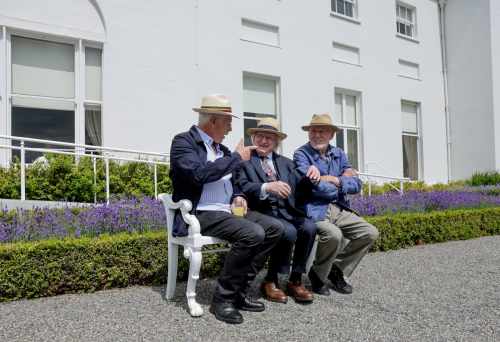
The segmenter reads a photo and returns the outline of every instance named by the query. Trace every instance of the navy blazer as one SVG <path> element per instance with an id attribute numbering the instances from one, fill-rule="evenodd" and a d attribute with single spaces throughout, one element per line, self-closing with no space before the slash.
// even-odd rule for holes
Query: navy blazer
<path id="1" fill-rule="evenodd" d="M 241 191 L 246 195 L 249 208 L 256 211 L 266 214 L 271 214 L 272 211 L 269 197 L 265 200 L 260 200 L 261 188 L 262 184 L 268 182 L 267 178 L 262 168 L 261 160 L 255 151 L 252 151 L 251 159 L 241 163 L 240 167 L 233 173 L 233 179 Z M 287 216 L 296 217 L 304 217 L 305 215 L 302 205 L 297 202 L 296 197 L 302 190 L 303 186 L 306 186 L 307 180 L 296 171 L 294 162 L 288 158 L 273 152 L 273 161 L 279 180 L 289 184 L 292 190 L 290 196 L 284 199 L 285 209 L 280 209 L 287 211 L 281 215 L 286 218 Z"/>
<path id="2" fill-rule="evenodd" d="M 170 177 L 172 181 L 173 189 L 173 200 L 176 202 L 183 199 L 187 199 L 191 201 L 193 206 L 191 213 L 194 213 L 199 202 L 202 192 L 204 183 L 213 182 L 234 171 L 242 161 L 241 156 L 236 152 L 232 153 L 226 146 L 219 144 L 220 149 L 224 152 L 224 157 L 218 159 L 213 162 L 207 161 L 207 153 L 205 145 L 194 124 L 189 131 L 181 133 L 175 136 L 172 142 L 170 153 Z M 174 217 L 173 236 L 184 236 L 188 235 L 187 225 L 183 220 L 179 211 Z M 233 197 L 242 195 L 233 179 Z"/>

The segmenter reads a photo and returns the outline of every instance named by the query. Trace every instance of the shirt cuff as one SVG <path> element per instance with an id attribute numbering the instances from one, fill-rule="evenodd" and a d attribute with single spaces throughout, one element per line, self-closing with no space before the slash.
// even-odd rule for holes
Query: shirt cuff
<path id="1" fill-rule="evenodd" d="M 269 196 L 269 194 L 266 189 L 266 184 L 268 183 L 263 183 L 261 187 L 260 196 L 260 200 L 264 200 L 268 198 Z"/>

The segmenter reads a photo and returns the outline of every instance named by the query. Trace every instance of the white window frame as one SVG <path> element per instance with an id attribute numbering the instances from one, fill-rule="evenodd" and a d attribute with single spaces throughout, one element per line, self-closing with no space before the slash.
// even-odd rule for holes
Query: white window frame
<path id="1" fill-rule="evenodd" d="M 398 36 L 415 40 L 417 39 L 417 22 L 416 7 L 397 1 L 396 4 L 396 31 Z M 412 17 L 411 21 L 405 16 L 404 18 L 399 15 L 402 8 L 406 11 L 411 11 Z M 411 34 L 399 32 L 399 25 L 401 24 L 405 25 L 405 31 L 407 26 L 411 29 Z"/>
<path id="2" fill-rule="evenodd" d="M 418 173 L 417 180 L 423 180 L 423 158 L 422 141 L 421 108 L 421 104 L 420 102 L 402 99 L 400 103 L 401 108 L 400 110 L 402 119 L 402 104 L 416 105 L 417 110 L 416 113 L 416 125 L 417 133 L 409 132 L 405 132 L 402 128 L 401 147 L 401 155 L 404 156 L 404 149 L 402 140 L 403 136 L 409 136 L 417 138 L 417 164 L 418 162 L 417 171 Z M 402 165 L 402 173 L 404 177 L 404 165 Z"/>
<path id="3" fill-rule="evenodd" d="M 75 126 L 74 128 L 75 138 L 74 144 L 85 144 L 85 104 L 94 104 L 101 105 L 101 122 L 103 116 L 103 101 L 90 101 L 85 99 L 85 48 L 90 47 L 100 49 L 103 55 L 103 44 L 100 42 L 89 42 L 82 39 L 58 36 L 44 33 L 27 31 L 3 26 L 2 30 L 4 34 L 4 49 L 5 54 L 3 59 L 5 64 L 0 66 L 5 72 L 5 82 L 0 85 L 0 95 L 5 94 L 1 101 L 5 103 L 4 108 L 6 116 L 5 125 L 5 135 L 12 135 L 12 101 L 14 97 L 26 97 L 36 99 L 46 99 L 63 102 L 71 102 L 74 104 Z M 42 40 L 50 42 L 72 45 L 74 49 L 75 94 L 73 98 L 62 98 L 28 95 L 21 95 L 12 93 L 12 47 L 11 42 L 12 36 L 16 36 L 25 38 Z M 12 160 L 12 150 L 8 150 L 3 162 Z M 83 152 L 83 149 L 77 149 L 77 152 Z M 103 133 L 102 122 L 101 123 L 101 134 Z M 102 76 L 101 78 L 101 90 L 102 88 Z M 101 139 L 104 141 L 104 134 Z M 3 53 L 1 47 L 0 53 Z M 101 71 L 104 66 L 101 65 Z M 0 58 L 1 63 L 3 58 Z"/>
<path id="4" fill-rule="evenodd" d="M 347 18 L 356 20 L 358 17 L 358 0 L 341 0 L 344 4 L 344 13 L 342 13 L 338 10 L 337 5 L 337 0 L 331 0 L 331 13 L 335 14 L 335 15 Z M 348 3 L 352 5 L 352 16 L 345 14 L 345 3 Z"/>
<path id="5" fill-rule="evenodd" d="M 281 113 L 281 94 L 280 92 L 281 88 L 280 84 L 281 82 L 280 77 L 244 71 L 242 75 L 242 94 L 243 92 L 243 80 L 246 76 L 251 77 L 264 79 L 274 81 L 275 83 L 275 110 L 276 114 L 275 118 L 280 123 L 280 127 L 282 126 Z M 246 135 L 245 128 L 245 120 L 259 121 L 261 118 L 257 117 L 246 116 L 245 108 L 242 103 L 243 120 L 242 120 L 244 133 L 243 131 L 244 138 Z M 269 114 L 267 113 L 251 113 L 254 114 Z M 281 151 L 281 143 L 278 150 Z"/>
<path id="6" fill-rule="evenodd" d="M 363 172 L 364 168 L 363 157 L 363 148 L 362 125 L 361 100 L 361 94 L 360 92 L 344 89 L 339 88 L 335 88 L 334 94 L 333 105 L 333 113 L 336 108 L 336 96 L 341 94 L 342 98 L 342 107 L 341 120 L 344 121 L 343 115 L 344 109 L 346 106 L 346 96 L 351 96 L 355 97 L 356 113 L 355 112 L 357 125 L 344 124 L 344 122 L 339 123 L 334 121 L 334 125 L 343 130 L 343 141 L 344 151 L 347 155 L 349 152 L 347 133 L 348 130 L 353 130 L 357 131 L 357 145 L 358 149 L 357 153 L 358 157 L 357 164 L 358 162 L 358 171 Z M 332 140 L 334 145 L 336 146 L 336 138 Z"/>

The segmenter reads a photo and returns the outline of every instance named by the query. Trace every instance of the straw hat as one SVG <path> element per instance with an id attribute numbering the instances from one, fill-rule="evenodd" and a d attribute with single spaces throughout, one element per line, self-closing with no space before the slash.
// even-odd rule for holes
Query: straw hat
<path id="1" fill-rule="evenodd" d="M 337 126 L 333 125 L 332 120 L 330 114 L 326 113 L 322 113 L 324 114 L 313 114 L 312 118 L 309 124 L 309 125 L 302 126 L 303 131 L 307 131 L 312 127 L 331 127 L 334 131 L 338 131 L 339 129 Z"/>
<path id="2" fill-rule="evenodd" d="M 280 131 L 279 123 L 275 118 L 271 117 L 264 117 L 257 123 L 257 127 L 248 129 L 247 132 L 250 135 L 260 132 L 269 133 L 274 134 L 281 140 L 285 139 L 288 135 Z"/>
<path id="3" fill-rule="evenodd" d="M 229 100 L 225 95 L 217 94 L 212 95 L 204 96 L 201 102 L 201 106 L 198 108 L 193 108 L 193 111 L 200 113 L 219 115 L 232 116 L 238 118 L 240 118 L 233 114 L 231 104 Z"/>

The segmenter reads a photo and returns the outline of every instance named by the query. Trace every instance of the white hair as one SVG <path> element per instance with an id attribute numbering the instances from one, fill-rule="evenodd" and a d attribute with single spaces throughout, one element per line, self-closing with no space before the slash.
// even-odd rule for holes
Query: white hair
<path id="1" fill-rule="evenodd" d="M 212 114 L 204 113 L 199 113 L 198 125 L 199 127 L 203 126 L 208 123 L 213 115 Z"/>

